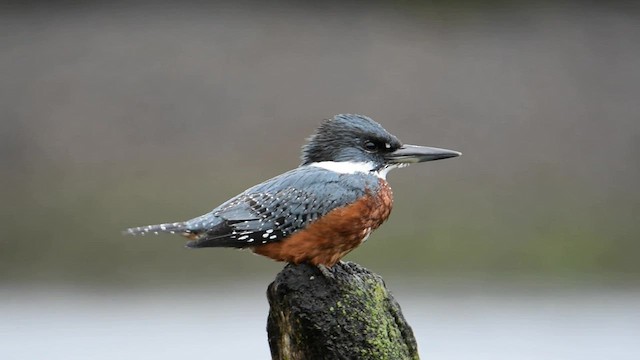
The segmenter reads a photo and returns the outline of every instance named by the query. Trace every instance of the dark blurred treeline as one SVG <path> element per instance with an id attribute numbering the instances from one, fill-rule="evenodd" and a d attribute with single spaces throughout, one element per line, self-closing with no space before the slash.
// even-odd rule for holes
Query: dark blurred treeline
<path id="1" fill-rule="evenodd" d="M 462 150 L 460 159 L 411 167 L 389 175 L 397 200 L 391 220 L 348 258 L 378 271 L 416 276 L 529 276 L 637 280 L 640 273 L 640 191 L 640 125 L 639 84 L 640 30 L 638 12 L 631 3 L 482 2 L 424 2 L 401 1 L 318 5 L 227 3 L 88 3 L 84 5 L 30 3 L 6 8 L 0 15 L 0 166 L 2 176 L 0 282 L 42 281 L 118 284 L 199 282 L 209 278 L 277 271 L 280 265 L 232 250 L 186 251 L 177 237 L 125 238 L 119 232 L 129 226 L 190 218 L 207 211 L 247 187 L 297 165 L 300 146 L 322 119 L 343 112 L 365 113 L 407 142 Z"/>

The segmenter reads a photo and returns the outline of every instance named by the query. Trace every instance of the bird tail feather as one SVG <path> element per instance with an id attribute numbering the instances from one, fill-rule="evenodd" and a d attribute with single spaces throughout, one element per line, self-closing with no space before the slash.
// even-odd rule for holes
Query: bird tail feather
<path id="1" fill-rule="evenodd" d="M 122 232 L 126 235 L 134 235 L 132 236 L 140 235 L 145 236 L 143 235 L 152 234 L 156 235 L 160 233 L 170 233 L 172 234 L 188 232 L 187 222 L 175 222 L 173 223 L 166 223 L 162 224 L 152 225 L 130 228 Z"/>

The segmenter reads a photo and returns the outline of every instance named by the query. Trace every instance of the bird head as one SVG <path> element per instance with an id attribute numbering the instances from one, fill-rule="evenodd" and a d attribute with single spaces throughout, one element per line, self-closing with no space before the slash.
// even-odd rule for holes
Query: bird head
<path id="1" fill-rule="evenodd" d="M 460 156 L 460 152 L 430 147 L 402 144 L 398 138 L 387 131 L 379 124 L 370 118 L 362 115 L 352 114 L 340 114 L 322 123 L 303 148 L 302 165 L 322 164 L 322 166 L 340 172 L 373 171 L 383 178 L 390 169 L 410 165 L 411 164 Z"/>

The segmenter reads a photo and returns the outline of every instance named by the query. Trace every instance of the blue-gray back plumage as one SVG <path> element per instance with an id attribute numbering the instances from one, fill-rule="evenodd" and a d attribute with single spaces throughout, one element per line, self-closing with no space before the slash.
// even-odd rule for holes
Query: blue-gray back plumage
<path id="1" fill-rule="evenodd" d="M 379 186 L 379 178 L 372 173 L 341 174 L 319 167 L 304 165 L 250 188 L 206 214 L 184 222 L 156 225 L 130 229 L 129 234 L 140 234 L 162 232 L 180 233 L 191 239 L 187 246 L 192 247 L 227 247 L 244 248 L 279 241 L 304 228 L 332 210 L 351 204 L 363 196 L 369 191 L 375 193 Z"/>

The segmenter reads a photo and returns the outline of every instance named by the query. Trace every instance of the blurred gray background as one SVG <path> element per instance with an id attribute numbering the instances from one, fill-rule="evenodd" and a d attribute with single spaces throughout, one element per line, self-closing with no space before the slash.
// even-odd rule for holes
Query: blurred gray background
<path id="1" fill-rule="evenodd" d="M 121 230 L 133 226 L 187 219 L 204 213 L 246 188 L 298 165 L 300 147 L 322 120 L 343 112 L 368 114 L 407 143 L 461 150 L 462 158 L 410 167 L 389 174 L 397 202 L 390 220 L 363 245 L 347 257 L 382 275 L 404 309 L 425 359 L 600 359 L 636 359 L 640 357 L 640 165 L 640 9 L 631 2 L 450 2 L 382 1 L 298 5 L 290 2 L 100 4 L 29 3 L 0 10 L 0 208 L 0 317 L 0 354 L 3 359 L 84 359 L 267 358 L 265 288 L 283 265 L 239 251 L 224 249 L 185 250 L 182 238 L 167 236 L 137 238 L 121 237 Z"/>

